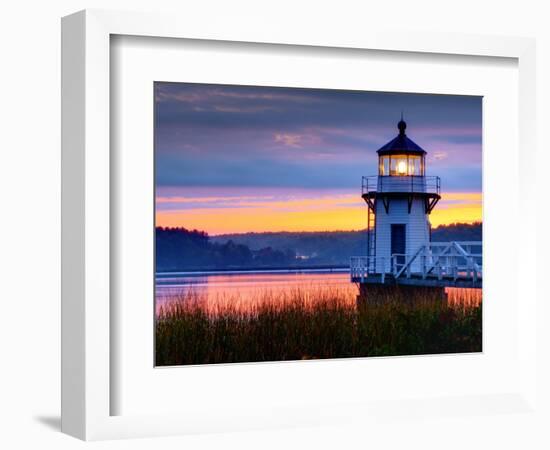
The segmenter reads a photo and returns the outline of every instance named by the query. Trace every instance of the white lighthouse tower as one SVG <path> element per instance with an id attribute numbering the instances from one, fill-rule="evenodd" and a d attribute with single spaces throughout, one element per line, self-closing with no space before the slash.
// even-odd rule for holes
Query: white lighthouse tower
<path id="1" fill-rule="evenodd" d="M 371 274 L 389 273 L 404 266 L 407 260 L 430 241 L 430 228 L 429 215 L 440 198 L 440 178 L 435 176 L 426 176 L 426 152 L 406 135 L 407 125 L 401 116 L 398 126 L 399 133 L 396 137 L 378 150 L 378 176 L 363 177 L 362 188 L 362 196 L 368 206 L 368 229 L 367 270 Z M 417 259 L 411 264 L 410 271 L 420 272 L 421 259 Z"/>
<path id="2" fill-rule="evenodd" d="M 461 287 L 482 288 L 482 241 L 469 241 L 431 242 L 429 215 L 440 199 L 441 185 L 439 177 L 426 175 L 426 152 L 406 135 L 407 125 L 401 116 L 398 126 L 399 133 L 396 137 L 378 150 L 378 175 L 362 177 L 362 197 L 368 205 L 367 256 L 352 256 L 350 260 L 350 280 L 359 286 L 358 302 L 377 302 L 400 298 L 404 299 L 425 298 L 435 295 L 445 299 L 445 287 Z"/>

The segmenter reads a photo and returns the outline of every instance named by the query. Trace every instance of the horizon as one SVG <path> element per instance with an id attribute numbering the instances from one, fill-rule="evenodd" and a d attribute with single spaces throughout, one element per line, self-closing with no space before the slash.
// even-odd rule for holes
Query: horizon
<path id="1" fill-rule="evenodd" d="M 481 97 L 308 89 L 195 84 L 189 83 L 155 83 L 155 220 L 157 226 L 197 229 L 216 235 L 255 232 L 315 232 L 365 230 L 367 206 L 360 195 L 361 176 L 377 173 L 377 149 L 397 135 L 396 125 L 403 109 L 408 136 L 427 151 L 427 175 L 439 175 L 442 181 L 442 198 L 430 216 L 431 226 L 482 221 L 481 150 Z"/>
<path id="2" fill-rule="evenodd" d="M 214 234 L 210 234 L 203 230 L 194 228 L 178 227 L 168 227 L 157 225 L 156 224 L 155 229 L 163 229 L 167 230 L 184 229 L 189 232 L 205 232 L 209 237 L 236 236 L 241 236 L 253 234 L 316 234 L 339 233 L 355 233 L 366 232 L 368 228 L 345 230 L 331 230 L 309 231 L 287 231 L 283 230 L 265 231 L 260 232 L 254 231 Z M 468 223 L 464 222 L 458 222 L 440 225 L 432 227 L 432 231 L 442 227 L 465 226 L 480 226 L 484 225 L 482 221 Z"/>

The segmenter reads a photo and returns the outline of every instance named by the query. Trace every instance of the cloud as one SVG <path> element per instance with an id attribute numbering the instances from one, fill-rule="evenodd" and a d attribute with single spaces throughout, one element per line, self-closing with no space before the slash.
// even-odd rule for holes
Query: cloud
<path id="1" fill-rule="evenodd" d="M 362 175 L 374 175 L 377 170 L 377 149 L 396 136 L 400 112 L 404 108 L 408 136 L 428 151 L 428 174 L 441 176 L 444 190 L 481 190 L 481 97 L 361 92 L 347 91 L 174 83 L 155 83 L 155 146 L 156 186 L 214 187 L 221 186 L 357 189 Z"/>
<path id="2" fill-rule="evenodd" d="M 315 90 L 305 89 L 291 89 L 271 87 L 265 87 L 229 85 L 202 84 L 196 83 L 176 83 L 160 82 L 155 85 L 156 102 L 196 103 L 201 102 L 201 103 L 224 100 L 228 102 L 237 101 L 240 103 L 247 102 L 271 102 L 315 103 L 320 100 L 315 96 L 310 94 Z M 303 95 L 299 94 L 301 90 L 305 93 Z"/>
<path id="3" fill-rule="evenodd" d="M 230 194 L 224 196 L 206 195 L 209 191 L 205 189 L 192 192 L 186 198 L 178 195 L 182 188 L 172 188 L 173 196 L 165 196 L 170 192 L 164 192 L 157 198 L 156 223 L 161 226 L 181 226 L 205 230 L 211 234 L 247 232 L 278 231 L 302 231 L 355 230 L 364 229 L 366 225 L 366 206 L 357 191 L 343 191 L 339 192 L 307 190 L 295 191 L 286 189 L 230 189 Z M 433 226 L 457 222 L 472 222 L 481 220 L 481 192 L 453 192 L 445 194 L 430 216 L 430 220 Z"/>
<path id="4" fill-rule="evenodd" d="M 261 208 L 278 209 L 288 211 L 300 211 L 320 209 L 348 207 L 351 205 L 361 208 L 365 205 L 362 199 L 357 193 L 348 194 L 332 195 L 326 192 L 313 191 L 305 195 L 298 196 L 278 193 L 273 195 L 255 196 L 251 195 L 218 197 L 156 197 L 157 208 L 172 213 L 180 213 L 186 210 L 213 208 L 219 209 L 250 208 Z"/>
<path id="5" fill-rule="evenodd" d="M 432 154 L 431 158 L 436 161 L 439 161 L 447 159 L 448 155 L 446 152 L 441 151 L 437 151 Z"/>
<path id="6" fill-rule="evenodd" d="M 292 134 L 284 134 L 278 133 L 274 136 L 276 144 L 277 143 L 282 143 L 287 146 L 294 147 L 301 147 L 300 143 L 302 139 L 302 135 Z"/>
<path id="7" fill-rule="evenodd" d="M 280 143 L 288 147 L 297 148 L 302 148 L 307 145 L 316 145 L 321 143 L 321 137 L 310 134 L 303 134 L 281 133 L 275 133 L 274 138 L 274 143 Z"/>

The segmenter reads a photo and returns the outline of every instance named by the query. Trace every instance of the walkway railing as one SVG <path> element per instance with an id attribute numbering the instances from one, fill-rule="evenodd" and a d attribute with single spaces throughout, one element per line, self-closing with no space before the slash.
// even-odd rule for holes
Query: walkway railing
<path id="1" fill-rule="evenodd" d="M 350 263 L 351 280 L 360 280 L 370 276 L 381 276 L 381 282 L 385 283 L 386 275 L 391 275 L 394 280 L 405 278 L 449 280 L 471 280 L 474 284 L 482 280 L 482 241 L 471 241 L 459 242 L 454 241 L 450 242 L 435 242 L 422 246 L 413 254 L 392 254 L 390 263 L 383 257 L 352 257 Z"/>
<path id="2" fill-rule="evenodd" d="M 358 280 L 361 282 L 370 275 L 377 273 L 376 271 L 377 261 L 379 266 L 380 267 L 385 267 L 387 258 L 382 257 L 360 256 L 352 256 L 350 260 L 350 275 L 352 280 Z M 385 281 L 385 276 L 387 272 L 383 270 L 379 274 L 382 279 L 382 283 L 386 282 Z"/>

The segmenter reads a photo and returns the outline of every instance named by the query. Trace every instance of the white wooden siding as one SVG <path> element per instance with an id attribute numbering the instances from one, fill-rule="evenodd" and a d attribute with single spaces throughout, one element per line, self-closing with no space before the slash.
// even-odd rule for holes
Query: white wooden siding
<path id="1" fill-rule="evenodd" d="M 424 201 L 421 199 L 414 199 L 412 205 L 410 214 L 408 211 L 408 203 L 407 199 L 391 199 L 389 202 L 389 211 L 386 213 L 382 200 L 377 201 L 376 212 L 376 257 L 384 257 L 385 265 L 385 270 L 389 271 L 391 267 L 391 224 L 405 224 L 406 228 L 406 253 L 411 255 L 421 247 L 429 242 L 429 224 L 428 217 L 425 213 Z M 420 271 L 420 261 L 413 263 L 411 269 Z M 382 271 L 381 262 L 377 262 L 377 271 Z"/>

